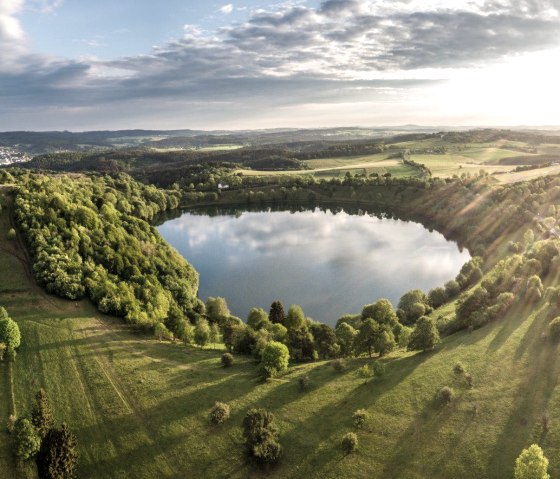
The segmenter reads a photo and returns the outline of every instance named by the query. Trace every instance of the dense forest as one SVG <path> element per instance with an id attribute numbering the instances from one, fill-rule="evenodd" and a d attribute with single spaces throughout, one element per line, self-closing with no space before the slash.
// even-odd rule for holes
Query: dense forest
<path id="1" fill-rule="evenodd" d="M 17 192 L 15 217 L 33 256 L 33 270 L 39 283 L 52 293 L 71 299 L 89 296 L 102 312 L 123 317 L 130 323 L 150 327 L 171 315 L 194 317 L 201 306 L 196 297 L 198 276 L 194 269 L 162 239 L 149 222 L 158 213 L 179 206 L 179 193 L 140 184 L 125 175 L 118 175 L 114 177 L 81 176 L 72 178 L 31 174 L 23 174 L 18 177 L 19 187 Z"/>

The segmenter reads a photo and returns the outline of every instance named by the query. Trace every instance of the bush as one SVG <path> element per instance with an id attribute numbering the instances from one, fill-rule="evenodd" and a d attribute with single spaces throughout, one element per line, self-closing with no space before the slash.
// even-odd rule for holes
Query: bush
<path id="1" fill-rule="evenodd" d="M 14 240 L 16 237 L 16 232 L 14 228 L 10 228 L 8 232 L 7 237 L 10 240 Z"/>
<path id="2" fill-rule="evenodd" d="M 473 376 L 469 373 L 466 373 L 465 375 L 465 379 L 469 388 L 473 388 L 474 386 L 474 380 Z"/>
<path id="3" fill-rule="evenodd" d="M 357 372 L 358 377 L 362 378 L 366 381 L 365 382 L 373 376 L 373 373 L 371 367 L 367 364 L 365 364 L 365 365 L 358 369 Z"/>
<path id="4" fill-rule="evenodd" d="M 300 390 L 303 391 L 307 390 L 309 388 L 309 384 L 310 380 L 308 375 L 305 375 L 298 378 L 298 382 Z"/>
<path id="5" fill-rule="evenodd" d="M 457 362 L 453 368 L 453 372 L 458 375 L 463 374 L 465 371 L 465 369 L 462 363 L 461 362 Z"/>
<path id="6" fill-rule="evenodd" d="M 13 433 L 16 421 L 17 421 L 17 417 L 13 414 L 11 414 L 8 419 L 6 425 L 7 430 L 10 434 Z"/>
<path id="7" fill-rule="evenodd" d="M 367 423 L 369 419 L 369 414 L 366 410 L 362 409 L 359 409 L 354 412 L 352 416 L 353 423 L 356 428 L 360 429 L 364 427 Z"/>
<path id="8" fill-rule="evenodd" d="M 221 357 L 221 362 L 222 366 L 227 368 L 232 366 L 234 362 L 234 358 L 232 354 L 228 353 L 224 353 Z"/>
<path id="9" fill-rule="evenodd" d="M 373 371 L 374 377 L 379 378 L 380 378 L 384 376 L 386 371 L 386 367 L 385 364 L 379 361 L 375 361 L 373 364 Z"/>
<path id="10" fill-rule="evenodd" d="M 289 351 L 285 344 L 274 341 L 270 341 L 264 348 L 261 355 L 262 359 L 262 366 L 266 377 L 272 377 L 288 369 L 289 359 Z"/>
<path id="11" fill-rule="evenodd" d="M 230 416 L 230 407 L 228 404 L 221 402 L 216 402 L 210 411 L 209 417 L 211 422 L 215 424 L 221 424 L 228 420 Z"/>
<path id="12" fill-rule="evenodd" d="M 556 342 L 560 341 L 560 317 L 556 317 L 550 322 L 549 327 L 549 335 L 551 340 Z"/>
<path id="13" fill-rule="evenodd" d="M 259 463 L 264 464 L 271 464 L 277 462 L 281 456 L 282 452 L 282 448 L 278 441 L 278 430 L 274 422 L 274 418 L 273 414 L 263 409 L 250 409 L 243 421 L 243 436 L 245 439 L 245 446 L 248 454 Z"/>
<path id="14" fill-rule="evenodd" d="M 35 428 L 29 419 L 25 418 L 20 418 L 15 422 L 14 429 L 14 451 L 16 456 L 25 460 L 35 456 L 41 447 L 41 439 Z"/>
<path id="15" fill-rule="evenodd" d="M 332 360 L 331 364 L 333 368 L 336 372 L 342 372 L 347 369 L 345 368 L 347 367 L 346 362 L 342 359 L 337 359 L 333 361 Z"/>
<path id="16" fill-rule="evenodd" d="M 342 448 L 345 454 L 350 454 L 356 451 L 358 447 L 358 439 L 356 434 L 352 432 L 348 432 L 350 433 L 345 434 L 342 440 Z"/>
<path id="17" fill-rule="evenodd" d="M 455 396 L 454 390 L 451 388 L 447 386 L 444 387 L 439 390 L 438 394 L 438 398 L 441 403 L 446 405 L 450 403 L 451 403 Z"/>

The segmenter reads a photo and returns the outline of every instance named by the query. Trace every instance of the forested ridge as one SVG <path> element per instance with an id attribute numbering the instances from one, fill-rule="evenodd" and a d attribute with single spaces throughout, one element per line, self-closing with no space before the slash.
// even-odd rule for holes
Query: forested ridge
<path id="1" fill-rule="evenodd" d="M 113 177 L 88 176 L 70 177 L 30 174 L 20 176 L 15 205 L 15 218 L 33 256 L 33 271 L 37 280 L 49 292 L 71 299 L 89 297 L 102 312 L 123 317 L 130 323 L 150 327 L 166 318 L 170 313 L 195 316 L 199 303 L 196 298 L 198 275 L 192 266 L 165 242 L 149 222 L 159 212 L 178 207 L 180 194 L 173 191 L 166 191 L 138 183 L 123 174 Z"/>

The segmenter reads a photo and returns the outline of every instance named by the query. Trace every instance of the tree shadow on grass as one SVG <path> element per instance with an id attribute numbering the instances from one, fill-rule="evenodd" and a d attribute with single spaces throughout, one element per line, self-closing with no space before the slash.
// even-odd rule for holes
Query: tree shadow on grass
<path id="1" fill-rule="evenodd" d="M 549 342 L 544 341 L 542 336 L 547 327 L 546 314 L 541 314 L 536 317 L 526 333 L 515 354 L 515 359 L 519 361 L 526 352 L 529 359 L 528 366 L 525 370 L 510 416 L 494 446 L 488 466 L 489 477 L 507 477 L 511 476 L 515 459 L 523 448 L 527 446 L 532 432 L 532 425 L 541 418 L 545 411 L 556 386 L 560 372 L 560 364 L 557 347 Z"/>

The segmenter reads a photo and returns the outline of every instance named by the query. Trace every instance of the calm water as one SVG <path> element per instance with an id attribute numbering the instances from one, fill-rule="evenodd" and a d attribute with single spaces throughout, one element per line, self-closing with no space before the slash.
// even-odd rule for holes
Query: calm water
<path id="1" fill-rule="evenodd" d="M 455 243 L 447 240 L 438 232 L 430 232 L 421 224 L 366 215 L 353 215 L 345 213 L 315 210 L 292 213 L 288 211 L 248 212 L 210 216 L 190 211 L 159 226 L 158 230 L 200 273 L 199 297 L 205 300 L 209 296 L 224 296 L 233 314 L 245 319 L 249 308 L 257 306 L 269 310 L 271 302 L 279 298 L 287 309 L 290 304 L 300 304 L 308 317 L 333 325 L 342 314 L 360 312 L 363 305 L 373 302 L 380 298 L 388 298 L 395 306 L 402 294 L 417 287 L 426 291 L 455 277 L 461 267 L 470 257 L 466 250 L 460 251 Z"/>

